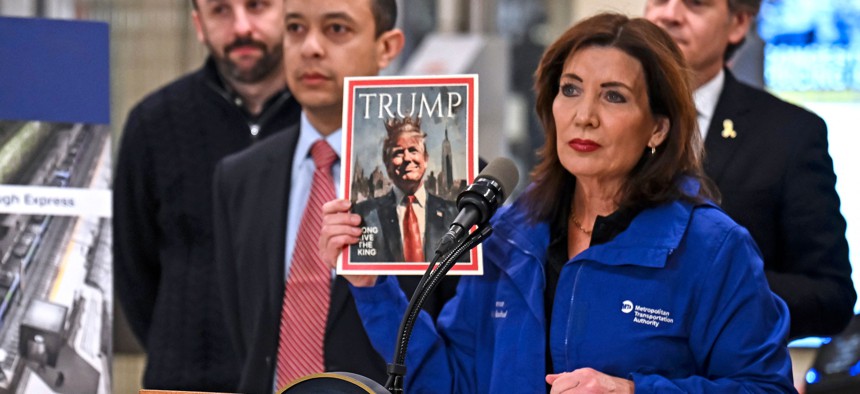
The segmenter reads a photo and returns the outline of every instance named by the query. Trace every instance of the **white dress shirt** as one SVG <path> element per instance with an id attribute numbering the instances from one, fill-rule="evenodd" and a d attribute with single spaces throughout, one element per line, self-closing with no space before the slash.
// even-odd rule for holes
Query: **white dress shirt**
<path id="1" fill-rule="evenodd" d="M 711 122 L 713 115 L 724 85 L 725 77 L 725 73 L 724 69 L 720 69 L 719 73 L 713 78 L 694 91 L 693 96 L 698 116 L 697 115 L 698 126 L 704 141 L 707 135 L 709 126 Z"/>
<path id="2" fill-rule="evenodd" d="M 302 112 L 299 129 L 300 133 L 295 152 L 291 175 L 290 199 L 288 210 L 286 234 L 285 269 L 285 281 L 288 276 L 299 226 L 309 197 L 315 165 L 310 153 L 311 148 L 318 139 L 325 139 L 336 153 L 341 157 L 342 147 L 342 130 L 338 129 L 329 135 L 324 137 L 311 125 L 304 112 Z M 332 174 L 335 190 L 339 188 L 341 164 L 339 158 L 332 167 Z M 285 181 L 273 179 L 272 182 L 278 182 Z"/>

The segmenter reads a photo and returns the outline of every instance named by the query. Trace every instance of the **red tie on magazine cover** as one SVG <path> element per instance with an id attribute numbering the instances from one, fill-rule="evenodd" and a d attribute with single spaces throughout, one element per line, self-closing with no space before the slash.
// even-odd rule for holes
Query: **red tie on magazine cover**
<path id="1" fill-rule="evenodd" d="M 322 224 L 322 204 L 335 198 L 334 185 L 331 168 L 337 157 L 330 145 L 323 140 L 319 140 L 310 148 L 316 169 L 314 173 L 309 198 L 299 228 L 289 276 L 287 280 L 282 310 L 277 365 L 277 387 L 283 387 L 299 377 L 324 371 L 323 356 L 323 340 L 330 298 L 331 269 L 322 262 L 317 251 L 317 246 Z"/>
<path id="2" fill-rule="evenodd" d="M 403 221 L 403 244 L 405 261 L 410 262 L 424 262 L 423 248 L 420 237 L 420 230 L 417 218 L 413 206 L 416 201 L 415 195 L 409 195 L 405 197 L 406 209 Z"/>

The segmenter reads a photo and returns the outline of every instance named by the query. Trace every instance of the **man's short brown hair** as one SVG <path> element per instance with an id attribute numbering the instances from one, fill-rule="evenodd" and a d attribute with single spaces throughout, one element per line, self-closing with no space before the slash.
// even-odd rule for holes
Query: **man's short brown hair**
<path id="1" fill-rule="evenodd" d="M 397 17 L 397 7 L 396 0 L 371 0 L 371 6 L 375 24 L 375 36 L 378 37 L 385 32 L 395 28 Z"/>
<path id="2" fill-rule="evenodd" d="M 747 14 L 754 20 L 757 16 L 761 6 L 761 0 L 728 0 L 728 8 L 730 13 L 737 13 L 741 12 Z M 724 59 L 727 60 L 745 43 L 745 37 L 742 40 L 735 44 L 729 43 L 725 52 Z"/>

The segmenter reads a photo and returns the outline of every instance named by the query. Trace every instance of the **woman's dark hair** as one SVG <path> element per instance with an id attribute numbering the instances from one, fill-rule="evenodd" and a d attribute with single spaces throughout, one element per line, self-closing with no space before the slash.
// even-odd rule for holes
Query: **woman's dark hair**
<path id="1" fill-rule="evenodd" d="M 650 108 L 653 115 L 668 117 L 670 127 L 665 140 L 652 156 L 649 150 L 633 170 L 617 198 L 620 207 L 653 205 L 676 199 L 681 199 L 699 202 L 706 198 L 718 200 L 716 189 L 703 173 L 701 162 L 703 151 L 702 138 L 697 129 L 696 111 L 692 98 L 691 75 L 683 59 L 683 55 L 671 38 L 661 29 L 643 18 L 632 19 L 619 14 L 600 14 L 579 22 L 561 35 L 544 53 L 535 75 L 536 110 L 545 132 L 545 144 L 538 152 L 540 160 L 532 174 L 534 185 L 525 192 L 524 201 L 533 221 L 550 221 L 567 211 L 570 198 L 563 198 L 573 191 L 575 179 L 562 165 L 557 154 L 556 127 L 552 107 L 559 90 L 560 77 L 566 60 L 578 51 L 590 47 L 603 47 L 619 49 L 640 62 L 644 71 Z M 679 183 L 685 176 L 699 181 L 700 189 L 697 196 L 688 196 L 681 189 Z"/>

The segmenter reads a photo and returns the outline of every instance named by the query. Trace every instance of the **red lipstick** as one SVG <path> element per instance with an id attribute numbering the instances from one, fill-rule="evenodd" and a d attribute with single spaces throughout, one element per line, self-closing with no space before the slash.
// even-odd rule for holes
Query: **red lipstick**
<path id="1" fill-rule="evenodd" d="M 575 138 L 569 141 L 568 145 L 577 152 L 581 152 L 586 153 L 595 151 L 601 147 L 601 145 L 591 140 Z"/>

